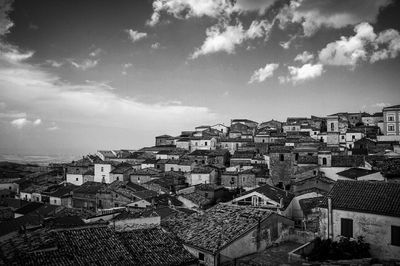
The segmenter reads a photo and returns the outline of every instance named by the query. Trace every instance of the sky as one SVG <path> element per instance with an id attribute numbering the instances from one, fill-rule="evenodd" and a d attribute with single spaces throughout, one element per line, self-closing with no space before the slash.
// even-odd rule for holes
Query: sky
<path id="1" fill-rule="evenodd" d="M 400 103 L 400 18 L 400 1 L 382 0 L 165 0 L 118 0 L 114 1 L 74 0 L 0 0 L 0 153 L 39 154 L 86 154 L 101 149 L 136 149 L 154 144 L 154 137 L 163 134 L 177 135 L 184 130 L 193 130 L 195 126 L 222 123 L 229 125 L 232 118 L 247 118 L 260 122 L 274 119 L 285 121 L 287 117 L 316 115 L 322 116 L 341 111 L 356 112 L 365 111 L 371 113 L 381 111 L 383 107 Z"/>

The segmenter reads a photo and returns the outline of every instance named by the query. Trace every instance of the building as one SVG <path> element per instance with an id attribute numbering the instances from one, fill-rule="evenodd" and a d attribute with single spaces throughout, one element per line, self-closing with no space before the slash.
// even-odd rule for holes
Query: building
<path id="1" fill-rule="evenodd" d="M 212 126 L 209 128 L 214 129 L 220 132 L 224 135 L 228 134 L 229 130 L 229 127 L 224 125 L 225 124 L 216 124 Z"/>
<path id="2" fill-rule="evenodd" d="M 113 162 L 107 161 L 106 161 L 99 163 L 95 163 L 94 168 L 94 182 L 106 183 L 110 183 L 112 182 L 111 177 L 111 172 L 115 167 Z"/>
<path id="3" fill-rule="evenodd" d="M 220 204 L 205 211 L 201 214 L 193 214 L 183 219 L 169 219 L 161 223 L 163 228 L 171 232 L 181 239 L 186 250 L 196 257 L 202 265 L 212 266 L 221 265 L 225 263 L 233 264 L 236 258 L 261 251 L 277 242 L 283 241 L 288 234 L 289 229 L 293 227 L 293 221 L 287 218 L 270 211 L 252 208 L 222 204 Z"/>
<path id="4" fill-rule="evenodd" d="M 72 164 L 67 166 L 66 177 L 66 181 L 69 183 L 76 185 L 81 185 L 87 181 L 94 181 L 94 178 L 93 167 L 88 166 L 74 165 Z M 90 175 L 93 179 L 92 180 L 88 180 Z"/>
<path id="5" fill-rule="evenodd" d="M 400 183 L 392 183 L 364 181 L 350 181 L 338 180 L 330 193 L 328 200 L 324 202 L 325 212 L 324 219 L 321 219 L 321 226 L 322 232 L 325 237 L 333 238 L 340 236 L 356 238 L 361 235 L 366 242 L 370 244 L 370 251 L 372 256 L 381 259 L 400 259 Z"/>
<path id="6" fill-rule="evenodd" d="M 383 131 L 382 133 L 387 136 L 399 136 L 400 134 L 400 105 L 396 105 L 392 106 L 383 108 L 383 119 L 384 123 L 383 127 Z"/>
<path id="7" fill-rule="evenodd" d="M 156 136 L 155 139 L 155 145 L 158 146 L 174 145 L 174 137 L 173 137 L 169 135 L 162 135 L 160 136 Z"/>
<path id="8" fill-rule="evenodd" d="M 210 167 L 197 167 L 192 170 L 192 171 L 187 177 L 187 183 L 191 186 L 197 185 L 200 184 L 216 184 L 217 174 L 216 170 Z"/>

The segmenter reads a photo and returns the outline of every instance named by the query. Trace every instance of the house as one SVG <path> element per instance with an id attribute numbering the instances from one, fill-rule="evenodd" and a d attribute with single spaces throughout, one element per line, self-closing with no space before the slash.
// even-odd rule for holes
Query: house
<path id="1" fill-rule="evenodd" d="M 237 188 L 239 187 L 238 178 L 238 171 L 226 171 L 221 174 L 221 185 L 232 190 Z"/>
<path id="2" fill-rule="evenodd" d="M 254 129 L 252 128 L 257 128 L 258 124 L 257 122 L 251 120 L 245 119 L 232 119 L 231 122 L 231 130 L 235 130 L 233 128 L 234 125 L 241 124 L 246 125 L 248 127 Z"/>
<path id="3" fill-rule="evenodd" d="M 0 190 L 7 190 L 13 193 L 14 194 L 18 194 L 19 192 L 19 181 L 22 179 L 18 178 L 0 178 Z"/>
<path id="4" fill-rule="evenodd" d="M 294 181 L 292 188 L 295 195 L 299 195 L 311 192 L 317 192 L 321 194 L 327 194 L 332 188 L 335 183 L 335 181 L 331 179 L 326 177 L 320 173 L 316 173 L 316 174 L 309 177 L 304 178 Z"/>
<path id="5" fill-rule="evenodd" d="M 235 259 L 243 256 L 261 251 L 275 243 L 282 241 L 288 234 L 289 229 L 293 227 L 293 221 L 268 210 L 264 210 L 223 204 L 220 204 L 207 210 L 200 214 L 194 214 L 182 219 L 170 219 L 161 223 L 163 228 L 171 232 L 181 239 L 186 250 L 196 257 L 202 265 L 212 266 L 217 265 L 224 265 L 224 263 L 234 263 Z"/>
<path id="6" fill-rule="evenodd" d="M 149 158 L 147 159 L 141 163 L 141 169 L 150 168 L 154 168 L 156 167 L 157 159 L 153 158 Z"/>
<path id="7" fill-rule="evenodd" d="M 217 141 L 215 137 L 210 137 L 205 136 L 201 137 L 195 138 L 194 137 L 190 139 L 190 151 L 201 150 L 212 150 L 216 149 L 217 143 Z"/>
<path id="8" fill-rule="evenodd" d="M 186 137 L 185 138 L 181 138 L 177 140 L 176 139 L 175 145 L 176 143 L 176 148 L 177 148 L 189 151 L 191 148 L 191 143 L 190 138 Z"/>
<path id="9" fill-rule="evenodd" d="M 266 184 L 268 176 L 268 174 L 267 170 L 263 167 L 254 167 L 256 168 L 246 169 L 238 173 L 238 181 L 237 183 L 238 187 L 246 189 L 246 190 L 255 188 L 261 185 L 262 185 Z"/>
<path id="10" fill-rule="evenodd" d="M 62 206 L 70 208 L 72 207 L 72 191 L 77 188 L 77 186 L 67 183 L 62 184 L 64 185 L 58 186 L 54 189 L 49 189 L 46 191 L 42 192 L 42 201 L 48 203 L 52 205 Z M 43 199 L 47 196 L 48 197 L 48 201 Z"/>
<path id="11" fill-rule="evenodd" d="M 191 186 L 202 184 L 210 183 L 215 184 L 217 180 L 216 181 L 217 175 L 217 171 L 214 169 L 210 167 L 197 167 L 192 170 L 192 171 L 187 177 L 187 183 Z"/>
<path id="12" fill-rule="evenodd" d="M 187 160 L 183 160 L 183 159 L 181 160 L 168 160 L 165 164 L 165 171 L 172 171 L 187 172 L 191 172 L 194 167 L 195 167 L 196 163 L 193 161 Z"/>
<path id="13" fill-rule="evenodd" d="M 87 181 L 94 181 L 94 176 L 93 167 L 87 166 L 71 164 L 67 166 L 66 177 L 66 181 L 69 183 L 76 185 L 81 185 Z M 92 178 L 89 177 L 93 177 L 93 180 L 87 180 Z"/>
<path id="14" fill-rule="evenodd" d="M 369 126 L 377 126 L 378 124 L 378 122 L 383 121 L 383 114 L 382 112 L 378 112 L 373 114 L 372 115 L 367 113 L 363 113 L 361 119 L 361 121 L 364 125 Z"/>
<path id="15" fill-rule="evenodd" d="M 250 190 L 239 196 L 231 201 L 231 204 L 245 206 L 249 206 L 261 208 L 275 211 L 279 213 L 283 212 L 291 215 L 291 202 L 294 197 L 293 193 L 269 185 L 265 185 L 260 187 Z"/>
<path id="16" fill-rule="evenodd" d="M 224 135 L 228 134 L 229 130 L 229 127 L 224 125 L 225 124 L 216 124 L 212 126 L 209 128 L 214 129 L 220 132 Z"/>
<path id="17" fill-rule="evenodd" d="M 76 189 L 72 191 L 72 204 L 73 208 L 79 208 L 91 210 L 96 212 L 99 207 L 100 207 L 101 203 L 102 202 L 98 202 L 97 194 L 100 190 L 104 189 L 107 185 L 105 183 L 93 182 L 87 182 L 82 185 Z"/>
<path id="18" fill-rule="evenodd" d="M 251 165 L 251 162 L 255 155 L 255 152 L 251 151 L 242 151 L 236 150 L 232 156 L 231 155 L 230 164 L 231 166 L 240 165 L 240 166 L 247 165 Z"/>
<path id="19" fill-rule="evenodd" d="M 97 151 L 96 155 L 103 161 L 109 161 L 113 159 L 117 159 L 117 155 L 115 151 L 109 150 L 101 150 Z"/>
<path id="20" fill-rule="evenodd" d="M 391 183 L 371 181 L 356 181 L 338 180 L 324 203 L 325 214 L 321 220 L 321 230 L 324 237 L 334 238 L 340 236 L 355 238 L 362 236 L 366 242 L 370 244 L 370 252 L 372 256 L 381 259 L 400 259 L 400 183 Z"/>
<path id="21" fill-rule="evenodd" d="M 208 198 L 204 195 L 196 191 L 188 193 L 183 193 L 178 195 L 178 200 L 182 202 L 184 207 L 189 209 L 198 210 L 203 210 L 209 207 L 213 204 L 213 200 Z"/>
<path id="22" fill-rule="evenodd" d="M 108 184 L 112 182 L 110 173 L 115 167 L 116 163 L 109 161 L 105 161 L 103 162 L 94 164 L 94 182 L 107 183 L 109 183 Z"/>
<path id="23" fill-rule="evenodd" d="M 155 145 L 158 146 L 174 145 L 174 137 L 167 135 L 163 135 L 159 136 L 156 136 L 155 139 Z"/>
<path id="24" fill-rule="evenodd" d="M 136 165 L 134 166 L 128 163 L 121 163 L 117 165 L 116 165 L 114 169 L 110 172 L 110 183 L 114 182 L 115 181 L 128 181 L 130 173 L 134 171 L 136 168 L 136 170 L 140 169 L 140 165 Z"/>
<path id="25" fill-rule="evenodd" d="M 234 154 L 234 152 L 240 148 L 245 146 L 250 143 L 252 143 L 252 141 L 247 139 L 236 139 L 229 138 L 225 139 L 221 139 L 220 142 L 220 147 L 229 151 L 231 153 L 229 154 Z"/>
<path id="26" fill-rule="evenodd" d="M 293 147 L 283 146 L 271 146 L 270 149 L 270 176 L 273 183 L 276 186 L 289 188 L 291 181 L 293 173 L 295 162 L 295 156 L 292 152 Z"/>
<path id="27" fill-rule="evenodd" d="M 383 108 L 382 113 L 383 111 L 383 119 L 384 123 L 383 127 L 383 131 L 382 133 L 386 136 L 399 136 L 400 134 L 400 105 L 393 105 L 395 106 L 391 106 Z"/>
<path id="28" fill-rule="evenodd" d="M 207 125 L 203 125 L 195 127 L 195 131 L 198 132 L 207 131 L 205 130 L 210 130 L 211 128 L 211 126 Z"/>
<path id="29" fill-rule="evenodd" d="M 354 143 L 358 140 L 362 139 L 364 136 L 364 134 L 355 130 L 347 130 L 345 137 L 346 141 L 346 147 L 349 149 L 353 149 L 354 145 Z"/>
<path id="30" fill-rule="evenodd" d="M 129 177 L 130 182 L 137 184 L 139 184 L 139 185 L 150 181 L 156 178 L 161 172 L 161 171 L 155 168 L 147 168 L 143 169 L 139 169 L 132 172 L 130 172 Z"/>
<path id="31" fill-rule="evenodd" d="M 338 172 L 337 174 L 339 177 L 339 179 L 354 180 L 363 181 L 367 180 L 372 181 L 384 181 L 385 179 L 379 171 L 374 170 L 370 170 L 362 168 L 351 168 L 344 171 Z"/>
<path id="32" fill-rule="evenodd" d="M 282 126 L 283 123 L 273 119 L 266 122 L 263 122 L 258 125 L 258 129 L 261 130 L 265 129 L 269 130 L 273 130 L 277 132 L 281 132 Z"/>

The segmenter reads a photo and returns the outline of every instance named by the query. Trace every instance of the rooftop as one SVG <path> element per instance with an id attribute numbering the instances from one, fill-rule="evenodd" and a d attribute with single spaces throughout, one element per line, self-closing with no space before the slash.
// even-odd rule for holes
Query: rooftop
<path id="1" fill-rule="evenodd" d="M 283 208 L 285 209 L 290 203 L 294 197 L 294 193 L 293 195 L 292 193 L 273 186 L 268 185 L 264 185 L 264 186 L 259 187 L 248 191 L 241 195 L 242 196 L 247 195 L 254 192 L 257 192 L 279 203 L 280 203 L 281 198 L 283 201 Z"/>
<path id="2" fill-rule="evenodd" d="M 361 168 L 351 168 L 344 171 L 337 173 L 339 175 L 347 178 L 356 179 L 360 177 L 376 173 L 379 171 L 365 169 Z"/>
<path id="3" fill-rule="evenodd" d="M 202 214 L 193 214 L 183 219 L 168 220 L 162 223 L 165 228 L 175 234 L 187 244 L 215 253 L 216 252 L 234 240 L 258 225 L 259 221 L 270 216 L 272 212 L 265 210 L 228 205 L 223 204 L 219 204 L 207 210 Z"/>
<path id="4" fill-rule="evenodd" d="M 358 212 L 377 214 L 395 217 L 400 217 L 400 183 L 393 183 L 366 181 L 356 181 L 338 180 L 334 186 L 330 193 L 332 200 L 332 205 L 334 209 L 339 209 Z"/>

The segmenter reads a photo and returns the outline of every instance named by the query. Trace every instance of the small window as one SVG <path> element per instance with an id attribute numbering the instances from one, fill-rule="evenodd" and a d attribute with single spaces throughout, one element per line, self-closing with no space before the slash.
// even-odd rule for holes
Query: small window
<path id="1" fill-rule="evenodd" d="M 341 235 L 345 237 L 349 237 L 349 238 L 353 237 L 353 220 L 351 219 L 341 218 Z"/>
<path id="2" fill-rule="evenodd" d="M 208 145 L 206 141 L 205 144 L 206 147 Z"/>
<path id="3" fill-rule="evenodd" d="M 400 246 L 400 226 L 391 226 L 391 245 Z"/>
<path id="4" fill-rule="evenodd" d="M 334 131 L 334 123 L 331 123 L 331 131 Z"/>
<path id="5" fill-rule="evenodd" d="M 355 135 L 352 135 L 352 139 L 354 140 L 355 139 Z"/>
<path id="6" fill-rule="evenodd" d="M 76 178 L 76 181 L 79 181 L 79 178 Z"/>
<path id="7" fill-rule="evenodd" d="M 280 158 L 279 156 L 280 160 L 280 161 L 284 161 L 284 154 L 280 154 Z"/>
<path id="8" fill-rule="evenodd" d="M 58 203 L 57 202 L 56 198 L 55 200 L 54 198 L 54 204 Z"/>
<path id="9" fill-rule="evenodd" d="M 394 116 L 388 116 L 388 121 L 390 122 L 394 122 Z"/>
<path id="10" fill-rule="evenodd" d="M 200 253 L 199 251 L 199 261 L 204 261 L 205 256 L 204 253 Z"/>
<path id="11" fill-rule="evenodd" d="M 101 167 L 101 172 L 104 172 L 104 167 Z"/>
<path id="12" fill-rule="evenodd" d="M 117 175 L 116 180 L 119 181 L 119 177 Z"/>
<path id="13" fill-rule="evenodd" d="M 388 125 L 388 131 L 396 131 L 394 129 L 394 125 Z"/>
<path id="14" fill-rule="evenodd" d="M 345 136 L 341 136 L 342 141 L 344 138 L 345 140 Z"/>
<path id="15" fill-rule="evenodd" d="M 323 165 L 327 165 L 327 159 L 326 158 L 322 158 L 322 163 Z"/>

